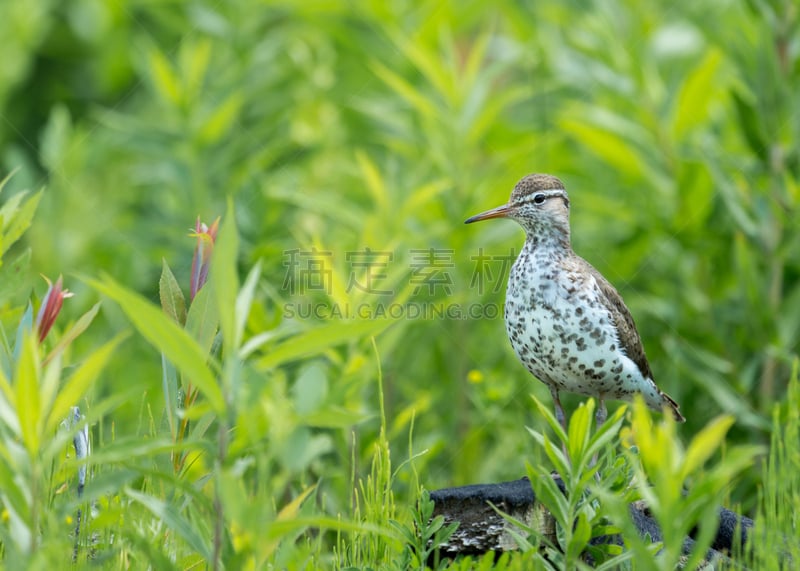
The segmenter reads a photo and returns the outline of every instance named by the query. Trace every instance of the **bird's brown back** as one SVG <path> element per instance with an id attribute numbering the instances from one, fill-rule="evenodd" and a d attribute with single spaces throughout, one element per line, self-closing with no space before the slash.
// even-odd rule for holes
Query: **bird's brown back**
<path id="1" fill-rule="evenodd" d="M 637 366 L 645 378 L 653 379 L 653 375 L 639 334 L 632 316 L 619 293 L 608 281 L 604 276 L 586 261 L 580 258 L 587 271 L 593 276 L 602 294 L 604 303 L 611 315 L 617 330 L 620 344 L 625 353 Z"/>

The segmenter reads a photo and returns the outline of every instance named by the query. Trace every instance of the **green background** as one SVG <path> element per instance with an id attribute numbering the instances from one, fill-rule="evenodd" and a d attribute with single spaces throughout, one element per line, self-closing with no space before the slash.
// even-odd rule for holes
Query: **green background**
<path id="1" fill-rule="evenodd" d="M 6 305 L 2 320 L 11 325 L 20 315 L 11 309 L 46 286 L 37 275 L 64 276 L 75 296 L 65 303 L 61 324 L 89 309 L 99 298 L 78 276 L 109 275 L 156 302 L 163 257 L 187 290 L 194 242 L 187 236 L 197 216 L 209 223 L 225 212 L 226 197 L 233 196 L 240 236 L 240 276 L 260 260 L 264 266 L 247 332 L 283 335 L 319 326 L 321 319 L 286 319 L 285 304 L 429 303 L 439 307 L 503 304 L 504 288 L 475 286 L 475 255 L 503 256 L 522 245 L 523 231 L 507 220 L 465 227 L 466 217 L 505 202 L 516 180 L 531 172 L 553 173 L 564 180 L 571 197 L 573 246 L 617 287 L 635 317 L 658 384 L 679 402 L 688 422 L 678 430 L 685 439 L 722 412 L 736 416 L 729 443 L 767 443 L 772 405 L 782 399 L 800 336 L 800 174 L 798 96 L 800 92 L 800 41 L 797 3 L 773 1 L 664 2 L 612 1 L 525 2 L 267 1 L 30 0 L 0 3 L 0 166 L 4 174 L 17 169 L 2 199 L 21 189 L 45 189 L 34 224 L 16 249 L 32 248 L 31 274 Z M 255 367 L 271 403 L 263 429 L 266 443 L 284 462 L 287 483 L 322 481 L 329 511 L 347 511 L 351 473 L 364 474 L 378 429 L 377 362 L 382 366 L 388 431 L 396 466 L 414 452 L 420 480 L 427 488 L 518 478 L 536 454 L 522 426 L 542 426 L 528 395 L 548 401 L 547 391 L 515 360 L 501 319 L 435 319 L 400 319 L 376 339 L 377 355 L 368 339 L 359 339 L 277 369 Z M 162 421 L 149 409 L 162 407 L 160 355 L 134 335 L 118 351 L 85 405 L 136 386 L 142 394 L 108 414 L 94 438 L 143 434 Z M 330 287 L 287 291 L 287 251 L 329 251 Z M 390 295 L 347 289 L 350 277 L 366 278 L 346 255 L 367 248 L 392 255 L 375 286 Z M 113 303 L 105 302 L 99 318 L 75 345 L 73 360 L 130 324 Z M 414 249 L 445 253 L 444 275 L 453 284 L 414 292 L 420 264 Z M 755 468 L 734 496 L 752 508 Z M 410 475 L 400 470 L 396 489 L 403 494 Z M 566 396 L 569 412 L 581 399 Z"/>

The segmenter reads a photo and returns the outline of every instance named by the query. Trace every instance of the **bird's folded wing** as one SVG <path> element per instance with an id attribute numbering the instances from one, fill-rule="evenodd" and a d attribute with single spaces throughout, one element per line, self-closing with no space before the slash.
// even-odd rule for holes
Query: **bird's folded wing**
<path id="1" fill-rule="evenodd" d="M 611 315 L 618 333 L 618 338 L 621 346 L 626 355 L 636 364 L 645 378 L 653 379 L 653 375 L 651 370 L 638 332 L 633 318 L 616 289 L 593 267 L 589 263 L 584 261 L 588 270 L 594 278 L 603 300 Z"/>

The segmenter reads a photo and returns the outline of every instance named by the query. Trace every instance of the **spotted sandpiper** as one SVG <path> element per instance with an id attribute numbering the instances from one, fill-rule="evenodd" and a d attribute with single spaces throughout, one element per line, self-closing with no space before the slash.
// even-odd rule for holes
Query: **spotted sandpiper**
<path id="1" fill-rule="evenodd" d="M 573 252 L 570 244 L 569 201 L 564 185 L 557 177 L 545 174 L 532 174 L 521 179 L 514 188 L 508 203 L 470 218 L 466 224 L 493 218 L 512 218 L 526 231 L 526 241 L 510 272 L 505 305 L 506 330 L 517 356 L 532 374 L 549 387 L 554 403 L 557 421 L 566 429 L 566 420 L 559 398 L 559 390 L 597 397 L 599 402 L 596 417 L 598 427 L 606 418 L 605 398 L 631 401 L 634 394 L 641 394 L 649 407 L 655 410 L 669 409 L 678 421 L 684 420 L 675 401 L 656 386 L 642 343 L 631 315 L 618 292 L 594 267 Z"/>

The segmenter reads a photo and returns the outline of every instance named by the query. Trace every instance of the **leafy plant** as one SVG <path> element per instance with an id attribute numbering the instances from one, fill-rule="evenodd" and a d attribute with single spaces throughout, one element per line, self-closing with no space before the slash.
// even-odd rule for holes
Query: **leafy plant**
<path id="1" fill-rule="evenodd" d="M 609 490 L 600 490 L 598 494 L 616 525 L 621 529 L 626 548 L 633 554 L 637 563 L 649 568 L 672 569 L 679 564 L 691 568 L 697 567 L 704 559 L 719 526 L 719 510 L 733 484 L 762 449 L 758 446 L 736 446 L 725 449 L 723 456 L 706 469 L 705 464 L 722 449 L 725 435 L 733 422 L 732 417 L 721 417 L 713 421 L 691 439 L 685 448 L 675 436 L 675 421 L 668 415 L 656 424 L 642 400 L 637 399 L 634 404 L 629 438 L 634 445 L 623 450 L 632 474 L 631 483 L 659 526 L 662 536 L 661 547 L 657 553 L 653 551 L 651 543 L 637 533 L 631 517 L 628 504 L 623 497 Z M 696 529 L 692 551 L 685 558 L 683 552 L 684 540 Z"/>
<path id="2" fill-rule="evenodd" d="M 704 558 L 718 527 L 718 512 L 727 491 L 761 448 L 757 447 L 734 447 L 713 467 L 703 471 L 703 465 L 720 447 L 731 420 L 723 417 L 712 423 L 693 439 L 685 451 L 674 436 L 674 420 L 668 416 L 660 423 L 654 424 L 650 413 L 642 402 L 634 402 L 631 426 L 623 428 L 625 407 L 618 409 L 615 415 L 596 430 L 592 430 L 593 399 L 573 412 L 566 434 L 548 408 L 535 401 L 563 446 L 561 451 L 545 434 L 531 431 L 563 482 L 563 492 L 550 474 L 542 468 L 529 466 L 529 475 L 536 497 L 556 523 L 556 540 L 544 536 L 538 528 L 515 521 L 521 530 L 536 539 L 532 545 L 521 535 L 518 542 L 526 549 L 542 548 L 544 558 L 538 561 L 545 567 L 557 569 L 589 568 L 587 560 L 598 570 L 621 567 L 671 569 L 680 564 L 694 569 Z M 660 541 L 641 536 L 631 516 L 630 503 L 642 500 L 662 530 Z M 683 552 L 685 538 L 696 529 L 693 551 L 686 556 Z M 624 547 L 605 541 L 590 540 L 621 533 Z"/>
<path id="3" fill-rule="evenodd" d="M 412 522 L 408 525 L 404 525 L 397 521 L 390 522 L 397 531 L 404 544 L 403 553 L 392 562 L 395 569 L 418 569 L 422 571 L 429 569 L 437 570 L 449 568 L 449 560 L 441 558 L 438 547 L 446 543 L 459 526 L 459 522 L 452 522 L 446 525 L 442 515 L 433 516 L 435 504 L 426 490 L 422 490 L 416 509 L 412 510 Z"/>
<path id="4" fill-rule="evenodd" d="M 534 537 L 534 545 L 521 536 L 519 541 L 526 550 L 542 548 L 543 556 L 539 561 L 543 567 L 558 569 L 573 569 L 588 568 L 586 557 L 590 555 L 598 568 L 616 568 L 630 559 L 631 553 L 624 553 L 615 545 L 608 543 L 589 544 L 591 539 L 613 534 L 614 530 L 601 503 L 601 493 L 617 494 L 623 502 L 632 500 L 634 490 L 629 487 L 629 466 L 615 456 L 614 450 L 624 418 L 625 407 L 621 407 L 595 431 L 592 430 L 594 402 L 591 398 L 570 415 L 567 433 L 547 407 L 534 398 L 537 407 L 554 432 L 561 448 L 544 433 L 529 429 L 530 433 L 542 448 L 566 488 L 563 493 L 550 473 L 542 466 L 528 465 L 527 470 L 537 501 L 544 505 L 556 523 L 556 540 L 542 535 L 541 530 L 522 524 L 521 529 Z"/>
<path id="5" fill-rule="evenodd" d="M 78 406 L 100 375 L 123 336 L 116 336 L 89 354 L 80 363 L 72 364 L 66 353 L 73 341 L 87 329 L 99 310 L 97 304 L 65 330 L 50 348 L 45 343 L 66 298 L 70 296 L 60 276 L 55 284 L 50 283 L 34 321 L 32 302 L 22 313 L 12 341 L 3 329 L 0 347 L 0 454 L 4 460 L 0 464 L 0 504 L 3 516 L 0 526 L 0 547 L 4 556 L 22 568 L 42 563 L 59 554 L 65 559 L 72 541 L 76 558 L 84 532 L 80 519 L 85 510 L 83 493 L 87 449 L 75 446 L 75 453 L 82 455 L 78 462 L 66 460 L 65 451 L 80 433 L 85 436 L 87 425 L 95 415 L 84 418 Z M 0 257 L 7 251 L 29 226 L 38 202 L 38 196 L 24 201 L 25 192 L 13 196 L 1 209 Z M 21 255 L 10 265 L 10 272 L 21 274 L 15 278 L 18 284 L 24 277 L 23 269 L 30 252 Z"/>

